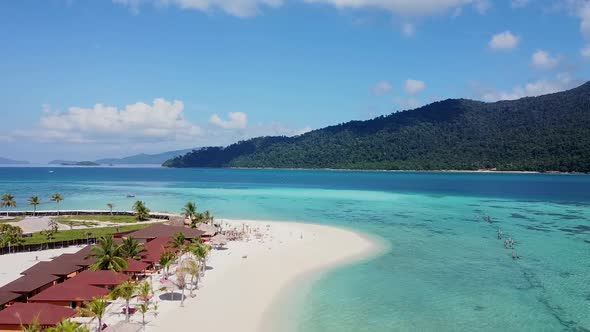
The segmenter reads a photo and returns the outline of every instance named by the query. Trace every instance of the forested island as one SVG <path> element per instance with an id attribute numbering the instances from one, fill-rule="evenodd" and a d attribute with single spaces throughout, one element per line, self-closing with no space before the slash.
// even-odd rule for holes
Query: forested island
<path id="1" fill-rule="evenodd" d="M 164 167 L 234 167 L 257 168 L 312 168 L 335 169 L 402 170 L 474 170 L 489 169 L 501 171 L 529 171 L 590 172 L 590 81 L 572 90 L 536 97 L 528 97 L 517 100 L 488 103 L 464 99 L 450 99 L 433 103 L 416 109 L 399 112 L 365 121 L 353 121 L 312 131 L 303 135 L 292 137 L 259 137 L 236 143 L 226 147 L 211 147 L 199 149 L 166 161 Z"/>

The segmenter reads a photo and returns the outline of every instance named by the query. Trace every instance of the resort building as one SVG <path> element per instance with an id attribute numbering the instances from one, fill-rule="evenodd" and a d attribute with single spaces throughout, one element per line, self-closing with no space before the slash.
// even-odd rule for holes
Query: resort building
<path id="1" fill-rule="evenodd" d="M 115 241 L 119 243 L 126 237 L 133 237 L 144 244 L 144 250 L 141 254 L 141 260 L 127 259 L 127 268 L 121 273 L 105 270 L 92 271 L 87 268 L 96 261 L 92 256 L 92 246 L 87 246 L 72 254 L 63 254 L 50 261 L 39 262 L 21 273 L 22 276 L 0 288 L 0 332 L 17 330 L 34 323 L 34 318 L 38 316 L 39 324 L 43 327 L 53 326 L 65 318 L 73 317 L 77 313 L 76 309 L 80 308 L 87 302 L 97 297 L 107 296 L 113 288 L 131 279 L 137 279 L 157 266 L 161 256 L 165 251 L 170 250 L 170 240 L 176 233 L 182 233 L 188 241 L 203 236 L 210 236 L 215 233 L 213 229 L 206 229 L 202 230 L 183 227 L 156 224 L 140 230 L 120 235 Z"/>
<path id="2" fill-rule="evenodd" d="M 182 233 L 187 240 L 191 240 L 195 238 L 199 238 L 203 236 L 205 232 L 195 229 L 185 227 L 181 226 L 172 226 L 161 224 L 155 224 L 128 234 L 127 236 L 132 237 L 136 239 L 141 243 L 145 243 L 157 238 L 169 238 L 173 237 L 176 233 Z"/>
<path id="3" fill-rule="evenodd" d="M 42 329 L 53 326 L 54 326 L 63 320 L 74 316 L 78 313 L 76 310 L 62 306 L 58 306 L 44 303 L 15 303 L 15 304 L 1 311 L 0 312 L 0 332 L 7 331 L 18 331 L 22 330 L 22 326 L 29 326 L 38 323 Z"/>
<path id="4" fill-rule="evenodd" d="M 73 309 L 82 307 L 83 303 L 91 300 L 96 297 L 109 295 L 109 290 L 102 287 L 93 286 L 77 280 L 79 278 L 72 278 L 60 284 L 58 284 L 45 290 L 29 299 L 29 303 L 44 303 L 73 308 Z"/>

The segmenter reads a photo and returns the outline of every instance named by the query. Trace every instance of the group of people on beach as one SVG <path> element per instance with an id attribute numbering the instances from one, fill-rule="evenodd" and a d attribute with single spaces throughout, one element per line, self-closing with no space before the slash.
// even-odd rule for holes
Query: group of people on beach
<path id="1" fill-rule="evenodd" d="M 520 257 L 514 249 L 515 241 L 510 237 L 504 239 L 504 248 L 507 249 L 512 249 L 512 260 L 516 260 L 520 259 Z M 497 236 L 499 240 L 503 238 L 503 232 L 501 228 L 499 226 Z"/>

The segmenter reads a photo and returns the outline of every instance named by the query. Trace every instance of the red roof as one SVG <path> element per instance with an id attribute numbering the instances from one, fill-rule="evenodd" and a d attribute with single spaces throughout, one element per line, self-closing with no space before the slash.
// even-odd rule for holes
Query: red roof
<path id="1" fill-rule="evenodd" d="M 59 277 L 50 274 L 42 273 L 34 273 L 32 274 L 23 276 L 11 282 L 0 288 L 0 291 L 6 291 L 18 293 L 28 293 L 50 284 L 59 279 Z"/>
<path id="2" fill-rule="evenodd" d="M 123 272 L 134 273 L 139 273 L 143 272 L 148 268 L 150 264 L 145 262 L 143 262 L 136 260 L 131 259 L 127 259 L 128 266 L 126 270 Z"/>
<path id="3" fill-rule="evenodd" d="M 84 268 L 83 267 L 70 260 L 59 257 L 49 262 L 40 262 L 36 264 L 30 268 L 20 273 L 26 275 L 38 273 L 51 274 L 59 276 L 66 276 L 72 273 L 80 271 Z"/>
<path id="4" fill-rule="evenodd" d="M 29 299 L 30 302 L 49 302 L 62 301 L 66 302 L 83 301 L 89 301 L 96 297 L 109 295 L 109 291 L 105 288 L 90 285 L 76 281 L 76 276 L 60 284 L 55 285 L 45 290 Z"/>
<path id="5" fill-rule="evenodd" d="M 153 239 L 161 237 L 171 237 L 178 232 L 183 233 L 186 238 L 189 239 L 200 237 L 206 232 L 195 229 L 185 227 L 181 226 L 173 226 L 161 224 L 154 224 L 152 225 L 129 234 L 128 236 L 138 239 Z"/>
<path id="6" fill-rule="evenodd" d="M 41 326 L 52 326 L 57 324 L 63 320 L 76 315 L 76 310 L 62 306 L 40 303 L 15 303 L 15 304 L 1 311 L 0 312 L 0 325 L 14 325 L 18 326 L 23 325 L 32 325 L 36 319 Z"/>
<path id="7" fill-rule="evenodd" d="M 6 291 L 0 291 L 0 306 L 2 306 L 15 300 L 22 296 L 22 294 L 14 293 Z"/>
<path id="8" fill-rule="evenodd" d="M 143 252 L 143 256 L 142 261 L 149 263 L 153 263 L 158 262 L 162 253 L 167 250 L 169 246 L 170 238 L 168 237 L 158 237 L 148 242 L 144 245 L 145 251 Z"/>
<path id="9" fill-rule="evenodd" d="M 109 270 L 103 270 L 93 271 L 87 270 L 80 273 L 76 276 L 68 280 L 69 281 L 81 284 L 97 286 L 116 286 L 128 280 L 129 280 L 129 276 L 121 273 L 117 273 Z"/>

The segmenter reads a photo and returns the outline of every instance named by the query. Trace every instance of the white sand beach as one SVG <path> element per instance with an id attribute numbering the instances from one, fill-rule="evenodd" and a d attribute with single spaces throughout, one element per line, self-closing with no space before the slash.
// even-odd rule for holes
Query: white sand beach
<path id="1" fill-rule="evenodd" d="M 281 298 L 298 282 L 315 279 L 319 274 L 337 265 L 353 263 L 376 254 L 382 249 L 378 241 L 348 230 L 329 226 L 300 223 L 242 220 L 216 220 L 222 222 L 224 230 L 232 228 L 239 230 L 250 228 L 250 239 L 229 242 L 223 250 L 212 250 L 207 262 L 208 268 L 193 297 L 189 297 L 189 290 L 184 291 L 187 295 L 183 308 L 177 300 L 172 301 L 158 298 L 164 293 L 157 292 L 158 316 L 153 311 L 146 315 L 146 330 L 155 332 L 175 331 L 199 329 L 223 332 L 276 331 L 273 324 L 276 303 L 282 303 Z M 0 256 L 0 265 L 7 267 L 0 275 L 0 286 L 20 277 L 20 272 L 41 261 L 50 259 L 63 253 L 74 253 L 82 248 L 73 246 L 68 248 L 6 255 Z M 109 326 L 121 324 L 125 318 L 121 313 L 124 303 L 120 298 L 110 306 L 104 320 Z M 131 316 L 131 330 L 140 330 L 142 319 L 140 313 Z M 159 273 L 152 276 L 154 289 L 158 289 L 163 275 Z M 131 305 L 138 305 L 136 298 Z"/>
<path id="2" fill-rule="evenodd" d="M 188 298 L 185 302 L 185 306 L 181 308 L 177 302 L 160 301 L 160 315 L 147 324 L 147 331 L 176 331 L 196 329 L 222 332 L 227 331 L 260 331 L 268 327 L 268 314 L 278 297 L 295 282 L 308 274 L 318 273 L 336 265 L 350 263 L 370 256 L 378 252 L 380 248 L 379 244 L 369 238 L 348 230 L 320 225 L 297 223 L 252 221 L 246 220 L 223 220 L 225 224 L 240 228 L 245 227 L 258 228 L 265 235 L 259 240 L 230 242 L 225 250 L 214 250 L 207 264 L 211 269 L 207 271 L 194 298 Z"/>

